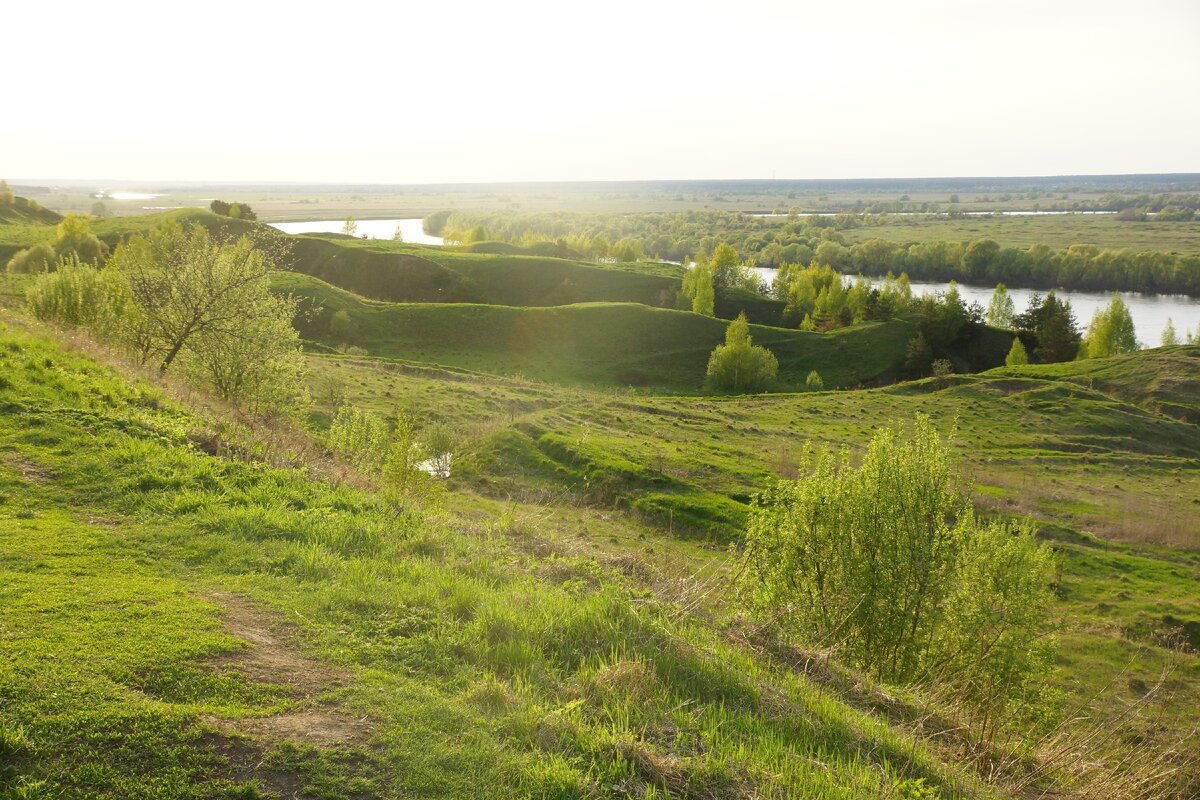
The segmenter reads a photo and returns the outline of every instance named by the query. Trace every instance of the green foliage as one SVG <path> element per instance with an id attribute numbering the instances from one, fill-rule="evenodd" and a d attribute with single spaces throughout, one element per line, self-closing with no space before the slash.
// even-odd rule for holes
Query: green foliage
<path id="1" fill-rule="evenodd" d="M 336 348 L 348 345 L 360 347 L 374 356 L 502 375 L 517 375 L 560 384 L 598 386 L 642 386 L 670 392 L 697 393 L 701 391 L 711 350 L 724 341 L 727 323 L 705 316 L 627 303 L 591 303 L 552 308 L 519 308 L 494 305 L 369 302 L 304 275 L 287 273 L 274 276 L 278 291 L 301 297 L 306 307 L 321 308 L 319 313 L 301 315 L 296 321 L 304 337 Z M 911 323 L 902 319 L 819 334 L 751 325 L 754 342 L 769 348 L 779 361 L 778 387 L 788 391 L 801 390 L 808 371 L 819 370 L 828 387 L 846 387 L 873 380 L 883 381 L 896 374 L 904 359 L 904 344 L 911 335 Z M 331 336 L 327 320 L 342 309 L 352 318 L 353 339 L 346 341 Z M 988 365 L 999 365 L 1010 343 L 1006 336 L 996 344 Z"/>
<path id="2" fill-rule="evenodd" d="M 95 236 L 87 219 L 72 212 L 67 214 L 57 226 L 57 239 L 53 249 L 59 257 L 74 257 L 85 263 L 100 263 L 107 252 L 108 247 Z"/>
<path id="3" fill-rule="evenodd" d="M 775 378 L 778 371 L 778 360 L 766 347 L 753 346 L 746 317 L 740 314 L 727 328 L 725 342 L 713 350 L 708 363 L 707 376 L 712 385 L 724 391 L 735 393 L 751 393 L 763 391 Z"/>
<path id="4" fill-rule="evenodd" d="M 1180 340 L 1172 320 L 1168 317 L 1167 323 L 1161 335 L 1161 346 L 1172 346 L 1180 344 Z"/>
<path id="5" fill-rule="evenodd" d="M 357 232 L 357 224 L 352 216 L 347 216 L 341 229 L 341 234 L 348 236 L 354 236 Z"/>
<path id="6" fill-rule="evenodd" d="M 98 200 L 91 205 L 91 214 L 96 217 L 101 218 L 109 216 L 110 212 L 107 206 L 101 201 Z"/>
<path id="7" fill-rule="evenodd" d="M 1025 365 L 1029 363 L 1027 352 L 1019 336 L 1014 336 L 1012 346 L 1005 360 L 1005 365 L 1010 367 Z"/>
<path id="8" fill-rule="evenodd" d="M 14 204 L 15 200 L 15 196 L 8 183 L 7 180 L 0 180 L 0 205 L 6 205 L 10 206 Z"/>
<path id="9" fill-rule="evenodd" d="M 856 283 L 855 288 L 847 291 L 840 273 L 831 268 L 814 263 L 807 267 L 788 264 L 781 265 L 773 283 L 772 290 L 776 297 L 787 302 L 783 318 L 794 323 L 810 317 L 809 324 L 805 329 L 823 331 L 851 324 L 856 319 L 863 320 L 867 318 L 867 302 L 870 295 L 865 280 Z"/>
<path id="10" fill-rule="evenodd" d="M 336 340 L 342 342 L 348 341 L 352 339 L 354 335 L 355 327 L 353 320 L 345 309 L 339 309 L 330 316 L 329 323 L 329 334 Z"/>
<path id="11" fill-rule="evenodd" d="M 41 276 L 26 289 L 26 300 L 31 311 L 37 319 L 69 327 L 84 326 L 93 327 L 99 332 L 111 331 L 127 301 L 125 288 L 117 276 L 110 270 L 101 270 L 90 264 L 82 264 L 74 258 L 61 262 L 55 271 Z"/>
<path id="12" fill-rule="evenodd" d="M 918 331 L 908 342 L 905 353 L 905 369 L 908 374 L 915 377 L 925 376 L 931 371 L 934 360 L 934 354 L 923 333 Z"/>
<path id="13" fill-rule="evenodd" d="M 822 391 L 824 388 L 824 382 L 820 375 L 816 370 L 811 370 L 808 375 L 805 382 L 806 389 L 810 391 Z"/>
<path id="14" fill-rule="evenodd" d="M 303 470 L 270 468 L 252 453 L 236 459 L 206 455 L 187 435 L 219 423 L 188 414 L 84 358 L 6 330 L 0 343 L 0 397 L 24 413 L 0 415 L 0 447 L 9 455 L 0 477 L 7 512 L 0 516 L 5 635 L 0 638 L 1 729 L 12 750 L 0 755 L 0 771 L 15 768 L 20 783 L 44 782 L 49 797 L 200 799 L 259 796 L 472 798 L 630 796 L 859 798 L 881 796 L 921 778 L 953 798 L 988 798 L 992 792 L 904 728 L 849 705 L 799 672 L 731 642 L 698 615 L 683 615 L 595 557 L 553 552 L 559 543 L 535 520 L 507 521 L 488 504 L 468 515 L 427 514 L 377 493 L 311 480 Z M 43 485 L 7 466 L 8 460 L 55 475 Z M 338 735 L 290 741 L 298 725 Z"/>
<path id="15" fill-rule="evenodd" d="M 241 202 L 229 203 L 215 198 L 210 204 L 210 209 L 213 213 L 221 216 L 249 221 L 253 221 L 257 220 L 257 215 L 249 205 Z"/>
<path id="16" fill-rule="evenodd" d="M 988 325 L 1003 329 L 1013 329 L 1015 322 L 1015 309 L 1013 301 L 1007 291 L 1007 287 L 1002 283 L 998 283 L 988 306 L 986 319 Z"/>
<path id="17" fill-rule="evenodd" d="M 1015 317 L 1016 331 L 1033 339 L 1036 343 L 1032 354 L 1038 363 L 1053 363 L 1074 360 L 1078 353 L 1082 337 L 1076 325 L 1073 313 L 1069 302 L 1059 300 L 1051 291 L 1044 300 L 1036 294 L 1030 298 L 1026 311 Z"/>
<path id="18" fill-rule="evenodd" d="M 377 415 L 345 403 L 337 411 L 327 436 L 327 441 L 331 450 L 359 466 L 377 470 L 386 462 L 391 451 L 391 435 L 386 421 Z"/>
<path id="19" fill-rule="evenodd" d="M 47 244 L 41 243 L 19 251 L 8 261 L 6 269 L 11 273 L 25 274 L 45 272 L 53 266 L 58 257 L 51 246 Z"/>
<path id="20" fill-rule="evenodd" d="M 270 276 L 279 266 L 279 254 L 269 246 L 244 237 L 228 243 L 216 242 L 200 224 L 184 227 L 170 221 L 146 236 L 131 236 L 114 253 L 106 270 L 118 275 L 129 301 L 122 306 L 115 330 L 120 340 L 144 363 L 156 363 L 160 372 L 165 372 L 181 357 L 190 376 L 207 381 L 221 396 L 255 411 L 297 413 L 308 403 L 302 382 L 304 367 L 298 332 L 291 325 L 299 307 L 295 298 L 271 292 Z"/>
<path id="21" fill-rule="evenodd" d="M 1080 352 L 1080 357 L 1100 358 L 1132 352 L 1139 348 L 1131 315 L 1120 295 L 1114 293 L 1107 308 L 1096 310 L 1083 340 Z"/>
<path id="22" fill-rule="evenodd" d="M 1064 216 L 947 219 L 939 216 L 895 218 L 848 214 L 838 216 L 770 219 L 728 212 L 698 210 L 679 213 L 453 212 L 453 228 L 460 230 L 483 224 L 494 239 L 512 242 L 563 238 L 585 258 L 608 258 L 606 243 L 626 238 L 678 262 L 686 255 L 712 251 L 718 242 L 728 243 L 742 260 L 761 266 L 817 262 L 842 271 L 851 270 L 867 275 L 905 272 L 916 281 L 964 281 L 1026 287 L 1183 293 L 1200 297 L 1200 257 L 1194 236 L 1178 233 L 1178 222 L 1151 223 L 1157 230 L 1140 235 L 1108 217 Z M 1110 199 L 1082 204 L 1091 209 L 1115 210 L 1121 201 Z M 929 207 L 890 208 L 877 202 L 874 210 L 931 211 Z M 1166 199 L 1145 197 L 1145 207 L 1164 208 Z M 1026 232 L 1015 237 L 1021 246 L 1005 246 L 1014 227 Z M 1078 244 L 1098 240 L 1108 246 Z M 866 238 L 853 244 L 851 237 Z M 981 226 L 989 235 L 979 236 Z"/>
<path id="23" fill-rule="evenodd" d="M 686 295 L 690 290 L 691 304 L 691 311 L 707 316 L 714 316 L 715 291 L 712 267 L 707 263 L 697 263 L 685 278 L 684 291 Z"/>
<path id="24" fill-rule="evenodd" d="M 1050 553 L 1035 541 L 1029 529 L 977 523 L 951 455 L 927 419 L 918 415 L 910 436 L 895 428 L 877 431 L 857 469 L 846 451 L 839 454 L 808 448 L 803 479 L 778 482 L 751 511 L 740 578 L 743 596 L 750 606 L 813 644 L 836 648 L 844 659 L 887 681 L 951 683 L 958 697 L 979 713 L 984 727 L 1045 667 L 1047 654 L 1031 646 L 1041 635 L 1050 598 Z M 985 637 L 972 636 L 972 626 L 988 632 Z"/>

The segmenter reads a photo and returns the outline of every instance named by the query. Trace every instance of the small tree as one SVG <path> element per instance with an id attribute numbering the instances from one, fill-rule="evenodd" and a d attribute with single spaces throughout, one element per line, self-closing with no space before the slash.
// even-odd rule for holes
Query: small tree
<path id="1" fill-rule="evenodd" d="M 813 370 L 807 375 L 805 384 L 808 391 L 822 391 L 824 388 L 823 380 L 820 375 L 816 370 Z"/>
<path id="2" fill-rule="evenodd" d="M 403 233 L 401 228 L 398 224 L 392 236 L 392 241 L 399 242 L 403 242 L 404 240 Z"/>
<path id="3" fill-rule="evenodd" d="M 1014 335 L 1012 347 L 1006 357 L 1005 364 L 1010 367 L 1015 366 L 1025 365 L 1029 363 L 1027 352 L 1020 338 Z"/>
<path id="4" fill-rule="evenodd" d="M 231 352 L 233 347 L 221 341 L 235 339 L 284 321 L 290 325 L 297 308 L 296 300 L 271 295 L 270 274 L 279 268 L 277 253 L 245 237 L 230 243 L 215 242 L 204 227 L 196 225 L 186 229 L 171 221 L 147 236 L 131 236 L 113 255 L 108 266 L 124 277 L 132 303 L 123 326 L 128 341 L 144 362 L 156 361 L 160 372 L 166 372 L 185 350 L 194 354 L 209 346 Z"/>
<path id="5" fill-rule="evenodd" d="M 988 325 L 1004 329 L 1010 329 L 1014 328 L 1015 308 L 1012 298 L 1008 294 L 1005 284 L 999 283 L 996 287 L 989 304 L 986 317 Z"/>
<path id="6" fill-rule="evenodd" d="M 1114 293 L 1107 308 L 1095 312 L 1084 339 L 1080 355 L 1089 358 L 1096 358 L 1133 352 L 1138 349 L 1138 345 L 1131 314 L 1119 294 Z"/>
<path id="7" fill-rule="evenodd" d="M 356 222 L 352 216 L 347 216 L 342 227 L 341 232 L 343 235 L 352 236 L 356 235 L 357 230 L 357 226 Z"/>
<path id="8" fill-rule="evenodd" d="M 1161 337 L 1161 346 L 1172 346 L 1180 344 L 1179 338 L 1171 318 L 1169 316 L 1166 326 L 1163 331 Z"/>
<path id="9" fill-rule="evenodd" d="M 71 212 L 59 223 L 56 230 L 57 238 L 54 248 L 56 254 L 61 257 L 77 257 L 82 263 L 99 263 L 107 252 L 107 247 L 92 233 L 90 224 L 86 218 Z"/>
<path id="10" fill-rule="evenodd" d="M 6 180 L 0 180 L 0 205 L 13 205 L 15 201 L 15 196 L 8 183 Z"/>
<path id="11" fill-rule="evenodd" d="M 928 374 L 932 368 L 934 358 L 933 353 L 922 333 L 918 332 L 910 340 L 906 348 L 905 370 L 912 376 L 920 377 Z"/>
<path id="12" fill-rule="evenodd" d="M 710 266 L 706 264 L 697 264 L 692 271 L 692 312 L 705 315 L 710 317 L 715 315 L 715 294 L 713 276 Z"/>
<path id="13" fill-rule="evenodd" d="M 743 312 L 727 327 L 725 343 L 715 348 L 710 357 L 707 370 L 708 379 L 715 386 L 725 391 L 736 393 L 762 391 L 777 374 L 778 362 L 775 356 L 765 348 L 753 345 L 746 316 Z"/>
<path id="14" fill-rule="evenodd" d="M 91 207 L 91 214 L 96 217 L 103 218 L 109 216 L 109 211 L 107 206 L 101 201 L 95 201 Z"/>

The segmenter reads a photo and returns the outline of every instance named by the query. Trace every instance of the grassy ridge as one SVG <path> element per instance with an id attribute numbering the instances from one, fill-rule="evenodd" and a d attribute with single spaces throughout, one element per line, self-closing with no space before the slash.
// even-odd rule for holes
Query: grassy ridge
<path id="1" fill-rule="evenodd" d="M 693 393 L 701 390 L 711 349 L 723 341 L 727 322 L 700 315 L 627 303 L 592 303 L 550 308 L 526 308 L 457 304 L 377 304 L 301 275 L 278 275 L 275 286 L 304 298 L 323 310 L 299 324 L 305 337 L 333 345 L 339 343 L 328 327 L 332 314 L 345 310 L 353 324 L 345 341 L 378 356 L 505 374 L 520 374 L 553 382 L 598 386 L 636 386 Z M 779 389 L 800 389 L 809 371 L 818 370 L 828 387 L 849 386 L 892 377 L 914 328 L 910 322 L 899 320 L 821 334 L 753 325 L 754 342 L 769 348 L 779 360 Z"/>
<path id="2" fill-rule="evenodd" d="M 1200 435 L 1194 425 L 1159 410 L 1182 402 L 1189 385 L 1181 382 L 1174 397 L 1165 387 L 1152 403 L 1085 385 L 1097 362 L 1008 369 L 858 392 L 826 392 L 744 398 L 630 397 L 504 379 L 325 357 L 313 361 L 323 378 L 340 382 L 353 402 L 383 411 L 410 398 L 460 429 L 482 431 L 475 471 L 461 473 L 501 492 L 513 492 L 526 477 L 632 505 L 652 494 L 688 498 L 700 528 L 721 535 L 739 525 L 741 510 L 712 502 L 714 496 L 741 503 L 776 477 L 795 474 L 807 439 L 834 445 L 864 443 L 879 423 L 929 413 L 956 441 L 990 504 L 1116 539 L 1197 548 L 1195 499 L 1200 498 Z M 1194 372 L 1200 348 L 1182 347 L 1141 353 L 1137 381 L 1165 386 Z M 1108 367 L 1119 372 L 1123 358 L 1111 359 Z"/>
<path id="3" fill-rule="evenodd" d="M 535 256 L 456 252 L 446 249 L 306 234 L 293 239 L 292 268 L 371 299 L 398 302 L 463 302 L 526 306 L 547 306 L 586 302 L 633 302 L 656 306 L 671 306 L 681 277 Z"/>
<path id="4" fill-rule="evenodd" d="M 131 385 L 95 363 L 8 328 L 0 328 L 0 590 L 6 612 L 0 622 L 0 740 L 4 749 L 0 788 L 32 796 L 242 798 L 274 795 L 438 797 L 731 796 L 855 798 L 913 791 L 918 779 L 947 798 L 993 796 L 916 742 L 792 672 L 759 661 L 702 625 L 635 590 L 591 559 L 562 552 L 498 520 L 480 528 L 391 506 L 379 496 L 313 482 L 299 472 L 207 455 L 194 443 L 220 439 L 207 422 L 184 413 L 144 386 Z"/>
<path id="5" fill-rule="evenodd" d="M 1030 515 L 1062 555 L 1063 582 L 1059 591 L 1063 653 L 1056 682 L 1076 701 L 1107 690 L 1115 693 L 1113 708 L 1138 699 L 1169 662 L 1179 664 L 1171 684 L 1181 694 L 1158 709 L 1163 716 L 1127 722 L 1130 737 L 1191 726 L 1195 698 L 1200 697 L 1200 656 L 1176 655 L 1164 645 L 1172 636 L 1200 628 L 1200 599 L 1193 590 L 1200 577 L 1200 545 L 1196 525 L 1200 480 L 1200 429 L 1171 414 L 1173 407 L 1189 404 L 1200 348 L 1180 346 L 1094 362 L 1014 368 L 873 390 L 739 398 L 635 397 L 427 367 L 331 356 L 313 357 L 313 391 L 324 415 L 330 413 L 325 387 L 335 384 L 349 401 L 384 414 L 400 408 L 427 422 L 445 423 L 463 432 L 470 443 L 455 463 L 453 485 L 507 503 L 526 496 L 530 515 L 546 516 L 545 498 L 557 498 L 552 515 L 571 537 L 659 567 L 683 559 L 682 574 L 663 578 L 672 584 L 704 570 L 724 574 L 727 541 L 737 536 L 750 494 L 800 470 L 805 442 L 861 448 L 877 426 L 926 412 L 954 443 L 975 486 L 981 514 Z M 1123 388 L 1099 382 L 1095 375 L 1128 376 Z"/>

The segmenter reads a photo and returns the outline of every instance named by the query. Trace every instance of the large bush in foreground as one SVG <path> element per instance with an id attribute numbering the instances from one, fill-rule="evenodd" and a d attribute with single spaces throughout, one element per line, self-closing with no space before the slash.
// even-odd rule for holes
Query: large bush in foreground
<path id="1" fill-rule="evenodd" d="M 1050 654 L 1043 633 L 1051 597 L 1052 556 L 1027 526 L 977 521 L 948 451 L 928 420 L 919 416 L 910 434 L 885 428 L 876 434 L 857 468 L 848 454 L 809 449 L 804 478 L 781 482 L 755 505 L 748 528 L 740 580 L 742 595 L 751 607 L 809 643 L 835 649 L 844 660 L 889 682 L 915 682 L 952 690 L 954 697 L 976 711 L 984 732 L 1047 662 Z"/>

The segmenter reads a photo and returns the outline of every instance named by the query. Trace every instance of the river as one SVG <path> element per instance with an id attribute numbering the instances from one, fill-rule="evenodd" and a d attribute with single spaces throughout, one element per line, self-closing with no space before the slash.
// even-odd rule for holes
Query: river
<path id="1" fill-rule="evenodd" d="M 422 226 L 423 220 L 419 218 L 413 219 L 370 219 L 356 220 L 356 235 L 379 239 L 391 239 L 397 227 L 399 226 L 404 242 L 426 245 L 444 245 L 443 238 L 426 234 Z M 313 233 L 341 233 L 345 220 L 327 220 L 269 223 L 273 227 L 287 234 Z"/>
<path id="2" fill-rule="evenodd" d="M 1130 310 L 1139 340 L 1147 346 L 1158 346 L 1169 317 L 1182 341 L 1185 331 L 1195 332 L 1200 325 L 1200 299 L 1183 296 L 1123 293 L 1122 296 Z M 391 239 L 398 226 L 405 242 L 428 245 L 444 245 L 442 237 L 428 235 L 423 230 L 421 218 L 409 219 L 386 219 L 356 220 L 357 235 L 380 239 Z M 1111 293 L 1102 293 L 1057 291 L 1055 295 L 1070 301 L 1081 329 L 1086 329 L 1094 312 L 1108 304 Z M 271 223 L 272 227 L 289 234 L 308 233 L 340 233 L 345 219 Z M 967 304 L 976 301 L 986 308 L 995 288 L 959 284 L 960 293 Z M 1018 313 L 1024 310 L 1034 289 L 1008 288 Z M 913 294 L 945 292 L 948 287 L 947 283 L 912 282 Z M 769 286 L 777 270 L 758 267 L 757 272 Z M 874 284 L 880 283 L 880 279 L 871 279 Z"/>
<path id="3" fill-rule="evenodd" d="M 1195 332 L 1200 324 L 1200 299 L 1179 295 L 1161 295 L 1126 292 L 1120 294 L 1129 309 L 1139 341 L 1149 347 L 1158 347 L 1169 317 L 1180 339 L 1184 339 L 1185 331 Z M 1112 293 L 1101 293 L 1055 290 L 1056 296 L 1070 302 L 1080 329 L 1085 331 L 1095 311 L 1108 305 Z M 978 302 L 986 309 L 994 291 L 994 287 L 959 284 L 958 288 L 965 303 Z M 1018 314 L 1026 309 L 1029 298 L 1035 293 L 1044 296 L 1047 291 L 1008 287 L 1008 291 Z M 945 292 L 950 284 L 913 281 L 910 286 L 915 295 Z M 756 268 L 757 272 L 769 286 L 777 270 L 770 268 Z M 871 278 L 872 285 L 880 285 L 881 279 Z M 848 282 L 854 278 L 847 275 Z"/>

